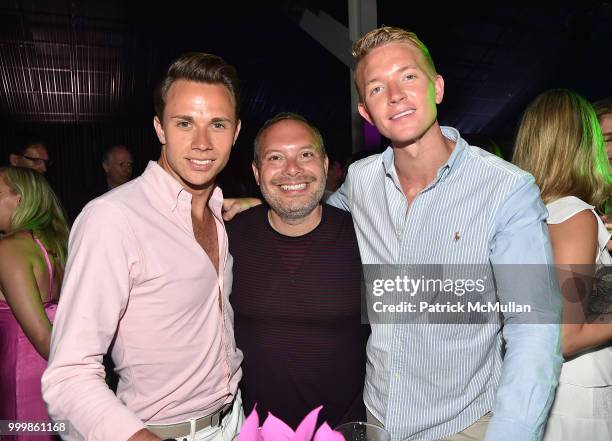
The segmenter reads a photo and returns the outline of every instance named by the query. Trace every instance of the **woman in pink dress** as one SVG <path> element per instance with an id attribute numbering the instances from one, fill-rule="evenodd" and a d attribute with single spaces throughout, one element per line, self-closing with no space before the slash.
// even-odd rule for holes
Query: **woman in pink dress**
<path id="1" fill-rule="evenodd" d="M 58 200 L 42 174 L 26 168 L 8 167 L 0 169 L 0 420 L 25 421 L 50 421 L 42 398 L 40 381 L 42 373 L 46 367 L 49 351 L 52 321 L 54 317 L 67 253 L 68 228 Z M 55 440 L 55 436 L 23 435 L 19 436 L 0 436 L 2 441 Z"/>

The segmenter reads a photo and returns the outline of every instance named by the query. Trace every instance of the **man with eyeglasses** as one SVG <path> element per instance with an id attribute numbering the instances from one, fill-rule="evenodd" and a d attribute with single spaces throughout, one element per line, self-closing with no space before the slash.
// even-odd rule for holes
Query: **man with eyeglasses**
<path id="1" fill-rule="evenodd" d="M 16 166 L 30 168 L 40 173 L 45 174 L 50 163 L 48 151 L 45 145 L 39 142 L 32 142 L 25 144 L 24 148 L 19 153 L 13 153 L 9 155 L 9 161 L 12 166 Z"/>

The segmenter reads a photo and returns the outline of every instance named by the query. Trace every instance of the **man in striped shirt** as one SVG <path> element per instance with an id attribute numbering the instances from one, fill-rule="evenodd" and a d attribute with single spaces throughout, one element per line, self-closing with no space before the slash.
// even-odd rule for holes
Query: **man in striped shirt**
<path id="1" fill-rule="evenodd" d="M 364 398 L 370 420 L 384 425 L 395 440 L 464 440 L 511 441 L 540 439 L 553 397 L 562 360 L 559 349 L 560 298 L 554 275 L 547 268 L 553 261 L 545 220 L 547 213 L 531 175 L 482 150 L 468 145 L 455 129 L 438 125 L 436 105 L 443 101 L 444 79 L 437 73 L 427 47 L 414 34 L 401 29 L 385 27 L 370 32 L 352 46 L 356 60 L 355 83 L 360 94 L 359 113 L 392 142 L 386 151 L 352 164 L 343 187 L 328 199 L 328 203 L 352 212 L 363 264 L 486 264 L 495 279 L 498 299 L 505 301 L 519 299 L 540 311 L 539 325 L 529 321 L 523 313 L 507 313 L 484 324 L 427 324 L 411 325 L 373 322 L 367 349 L 368 359 Z M 522 275 L 499 270 L 500 265 L 541 264 L 525 284 Z"/>

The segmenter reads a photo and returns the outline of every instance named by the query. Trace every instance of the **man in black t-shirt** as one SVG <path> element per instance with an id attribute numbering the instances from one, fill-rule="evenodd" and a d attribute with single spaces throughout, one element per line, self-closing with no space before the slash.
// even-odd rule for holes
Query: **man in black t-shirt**
<path id="1" fill-rule="evenodd" d="M 235 333 L 237 345 L 244 353 L 242 391 L 245 414 L 249 414 L 256 403 L 261 422 L 269 411 L 295 428 L 310 410 L 322 404 L 321 421 L 327 421 L 332 427 L 344 422 L 366 419 L 362 395 L 366 360 L 366 344 L 370 327 L 361 324 L 360 298 L 361 266 L 357 242 L 350 213 L 320 203 L 324 192 L 328 162 L 320 132 L 299 115 L 285 113 L 277 116 L 265 123 L 255 138 L 253 173 L 267 204 L 249 210 L 227 224 L 230 252 L 234 259 L 232 302 L 235 314 Z"/>

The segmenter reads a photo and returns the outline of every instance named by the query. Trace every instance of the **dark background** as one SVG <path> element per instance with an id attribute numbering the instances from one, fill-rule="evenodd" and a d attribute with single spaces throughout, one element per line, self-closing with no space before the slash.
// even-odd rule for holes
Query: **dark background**
<path id="1" fill-rule="evenodd" d="M 47 175 L 71 214 L 76 210 L 84 190 L 102 176 L 101 157 L 104 148 L 115 143 L 127 144 L 135 155 L 135 175 L 140 174 L 149 160 L 158 158 L 159 145 L 153 130 L 152 89 L 169 63 L 183 51 L 202 51 L 218 54 L 237 67 L 242 82 L 241 115 L 243 129 L 221 180 L 226 195 L 254 194 L 256 190 L 250 171 L 252 140 L 262 122 L 280 111 L 294 111 L 305 116 L 321 129 L 330 155 L 344 160 L 351 154 L 350 70 L 298 26 L 299 18 L 305 8 L 316 14 L 321 10 L 347 26 L 348 18 L 347 1 L 267 1 L 255 2 L 215 1 L 150 3 L 122 1 L 67 0 L 47 1 L 25 0 L 0 0 L 0 163 L 7 163 L 9 153 L 28 139 L 41 139 L 49 148 L 54 163 Z M 495 142 L 509 158 L 517 122 L 525 106 L 540 92 L 557 86 L 573 89 L 592 101 L 612 94 L 612 1 L 502 1 L 424 2 L 378 0 L 378 24 L 399 26 L 415 31 L 429 47 L 438 70 L 445 78 L 446 94 L 438 113 L 441 123 L 457 127 L 472 143 L 483 146 Z"/>

